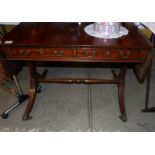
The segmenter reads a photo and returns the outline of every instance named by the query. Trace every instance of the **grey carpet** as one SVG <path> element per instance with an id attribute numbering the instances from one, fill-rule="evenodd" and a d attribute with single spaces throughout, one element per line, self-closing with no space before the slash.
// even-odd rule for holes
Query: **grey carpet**
<path id="1" fill-rule="evenodd" d="M 38 94 L 35 103 L 34 108 L 32 112 L 33 119 L 28 121 L 23 121 L 21 120 L 27 101 L 14 110 L 10 114 L 9 118 L 5 120 L 0 117 L 0 131 L 70 131 L 68 132 L 77 131 L 89 131 L 88 106 L 88 86 L 82 84 L 78 85 L 74 84 L 69 85 L 65 84 L 41 84 L 42 88 L 42 92 Z M 125 98 L 126 109 L 128 117 L 128 121 L 125 123 L 121 122 L 118 117 L 120 113 L 119 111 L 117 93 L 117 89 L 116 85 L 91 85 L 91 101 L 93 109 L 92 113 L 93 115 L 92 120 L 93 130 L 97 132 L 100 131 L 143 131 L 155 131 L 155 113 L 142 113 L 141 110 L 144 106 L 145 96 L 145 83 L 141 84 L 138 83 L 131 69 L 129 69 L 127 73 L 126 81 Z M 111 73 L 111 69 L 105 69 L 71 68 L 72 69 L 65 68 L 48 68 L 48 76 L 53 77 L 60 77 L 64 76 L 69 77 L 87 77 L 89 72 L 91 73 L 91 77 L 101 78 L 102 77 L 112 77 Z M 16 98 L 7 93 L 0 89 L 0 113 L 9 106 L 16 101 Z M 28 92 L 29 88 L 29 77 L 27 68 L 24 68 L 20 73 L 18 77 L 24 92 Z M 154 100 L 155 98 L 154 94 L 155 90 L 155 81 L 153 77 L 155 76 L 155 62 L 153 65 L 151 86 L 150 99 L 150 106 L 155 106 Z M 39 68 L 40 73 L 44 68 Z"/>

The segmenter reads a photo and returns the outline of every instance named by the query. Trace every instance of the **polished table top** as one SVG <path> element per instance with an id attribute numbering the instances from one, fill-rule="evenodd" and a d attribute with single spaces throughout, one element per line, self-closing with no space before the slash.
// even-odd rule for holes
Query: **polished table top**
<path id="1" fill-rule="evenodd" d="M 81 46 L 88 47 L 102 47 L 123 48 L 151 48 L 149 44 L 145 41 L 138 29 L 138 28 L 131 23 L 124 23 L 123 26 L 124 26 L 129 30 L 129 34 L 118 39 L 106 39 L 108 40 L 92 37 L 90 36 L 84 32 L 84 27 L 90 23 L 82 23 L 80 27 L 77 23 L 52 23 L 54 22 L 48 23 L 31 23 L 27 22 L 29 23 L 22 23 L 17 26 L 3 39 L 3 43 L 8 40 L 9 41 L 13 41 L 13 43 L 9 45 L 12 46 L 47 46 L 54 47 L 58 46 L 65 47 L 71 46 L 76 47 L 83 47 Z"/>

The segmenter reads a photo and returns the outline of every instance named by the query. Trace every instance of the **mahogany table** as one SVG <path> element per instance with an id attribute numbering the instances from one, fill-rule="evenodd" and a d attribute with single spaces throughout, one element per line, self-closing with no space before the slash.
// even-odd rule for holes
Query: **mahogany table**
<path id="1" fill-rule="evenodd" d="M 90 23 L 82 23 L 79 27 L 78 23 L 22 23 L 17 26 L 9 33 L 3 39 L 1 48 L 5 56 L 6 60 L 23 61 L 27 62 L 29 70 L 30 76 L 30 85 L 29 100 L 23 116 L 23 120 L 27 120 L 31 118 L 30 113 L 33 107 L 37 90 L 38 83 L 42 82 L 45 83 L 64 83 L 69 84 L 74 83 L 78 84 L 82 83 L 87 84 L 117 84 L 118 88 L 118 93 L 120 112 L 121 112 L 120 119 L 123 121 L 127 121 L 127 117 L 125 109 L 124 97 L 125 79 L 127 69 L 129 64 L 136 64 L 145 63 L 146 60 L 149 54 L 152 49 L 151 45 L 146 41 L 140 33 L 138 29 L 131 23 L 124 23 L 124 26 L 129 30 L 129 34 L 118 39 L 101 39 L 89 36 L 84 31 L 84 27 Z M 88 63 L 95 66 L 98 63 L 120 64 L 122 66 L 118 75 L 113 71 L 113 79 L 108 79 L 78 78 L 50 78 L 48 79 L 38 74 L 36 68 L 36 62 L 69 62 L 82 64 L 83 62 Z"/>

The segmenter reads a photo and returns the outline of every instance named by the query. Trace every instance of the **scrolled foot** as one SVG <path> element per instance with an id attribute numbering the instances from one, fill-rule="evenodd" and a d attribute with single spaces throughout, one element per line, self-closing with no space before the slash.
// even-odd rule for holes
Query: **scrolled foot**
<path id="1" fill-rule="evenodd" d="M 126 114 L 122 114 L 118 117 L 120 118 L 122 122 L 127 122 L 127 115 Z"/>
<path id="2" fill-rule="evenodd" d="M 22 119 L 24 121 L 32 119 L 32 115 L 31 117 L 28 113 L 24 113 Z"/>

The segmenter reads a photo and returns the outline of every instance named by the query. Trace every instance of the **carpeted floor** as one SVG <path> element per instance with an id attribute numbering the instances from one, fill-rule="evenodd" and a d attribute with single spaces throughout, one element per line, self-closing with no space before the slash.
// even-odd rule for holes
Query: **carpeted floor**
<path id="1" fill-rule="evenodd" d="M 119 111 L 117 93 L 117 89 L 116 85 L 92 85 L 90 86 L 81 84 L 79 85 L 73 84 L 69 85 L 63 84 L 41 84 L 42 89 L 41 93 L 37 95 L 33 111 L 32 112 L 33 119 L 28 121 L 22 121 L 21 118 L 27 103 L 25 102 L 13 111 L 10 114 L 8 119 L 4 119 L 0 118 L 0 131 L 66 131 L 70 132 L 75 131 L 90 131 L 89 127 L 90 123 L 88 117 L 88 87 L 92 88 L 91 89 L 91 102 L 93 110 L 92 111 L 92 124 L 93 131 L 99 132 L 100 131 L 115 131 L 113 132 L 122 131 L 138 131 L 142 132 L 147 131 L 155 131 L 155 113 L 142 113 L 141 110 L 144 106 L 145 96 L 145 83 L 141 84 L 138 83 L 131 69 L 129 69 L 127 73 L 126 81 L 125 98 L 126 109 L 128 117 L 128 121 L 125 123 L 120 121 L 118 117 L 120 113 Z M 65 75 L 67 77 L 85 77 L 89 76 L 99 78 L 104 77 L 112 77 L 111 73 L 111 69 L 91 68 L 73 68 L 69 69 L 64 67 L 65 68 L 48 68 L 48 76 L 53 77 L 61 77 Z M 4 91 L 0 89 L 0 113 L 2 112 L 13 103 L 17 100 L 17 99 Z M 29 76 L 27 68 L 23 68 L 23 69 L 18 76 L 18 78 L 25 93 L 27 93 L 29 89 Z M 154 94 L 155 90 L 155 79 L 152 77 L 155 77 L 155 62 L 153 63 L 152 76 L 150 98 L 150 106 L 155 106 L 155 98 Z M 40 73 L 44 68 L 39 68 Z"/>

